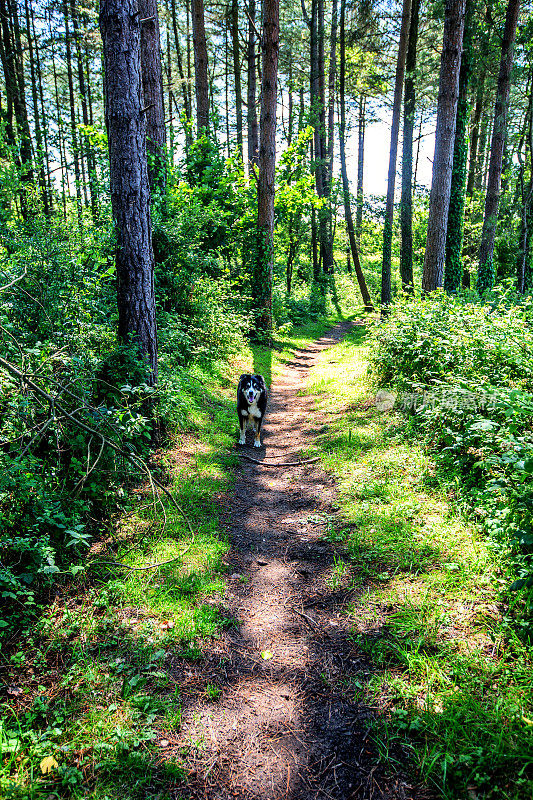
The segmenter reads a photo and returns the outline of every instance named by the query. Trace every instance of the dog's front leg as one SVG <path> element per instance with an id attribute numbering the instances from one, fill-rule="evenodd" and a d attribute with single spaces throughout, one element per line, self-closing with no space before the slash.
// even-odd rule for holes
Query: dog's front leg
<path id="1" fill-rule="evenodd" d="M 246 442 L 245 439 L 247 417 L 245 414 L 239 414 L 240 433 L 239 444 L 244 446 Z"/>
<path id="2" fill-rule="evenodd" d="M 254 447 L 261 447 L 260 434 L 262 419 L 260 418 L 254 418 L 255 438 L 254 443 Z"/>

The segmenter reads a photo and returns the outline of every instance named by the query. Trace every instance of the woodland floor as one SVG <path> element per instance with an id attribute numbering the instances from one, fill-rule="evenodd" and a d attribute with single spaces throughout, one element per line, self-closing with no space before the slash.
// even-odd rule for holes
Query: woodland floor
<path id="1" fill-rule="evenodd" d="M 365 683 L 371 667 L 354 643 L 353 628 L 344 610 L 356 591 L 349 570 L 343 570 L 341 579 L 331 583 L 331 574 L 343 549 L 324 538 L 325 526 L 335 517 L 337 484 L 317 463 L 274 467 L 256 464 L 244 458 L 234 491 L 222 497 L 223 517 L 230 540 L 228 586 L 225 603 L 236 623 L 203 650 L 204 659 L 198 665 L 171 659 L 172 679 L 182 687 L 181 732 L 169 742 L 168 754 L 187 751 L 187 797 L 214 800 L 261 798 L 265 800 L 347 800 L 351 798 L 429 798 L 433 795 L 427 787 L 413 785 L 407 774 L 390 771 L 378 760 L 369 731 L 373 711 L 354 700 L 349 688 L 353 680 Z M 302 394 L 310 370 L 323 350 L 339 342 L 353 323 L 340 323 L 309 347 L 298 351 L 271 389 L 261 451 L 251 447 L 251 437 L 242 454 L 269 463 L 295 462 L 312 446 L 323 423 L 312 396 Z M 209 697 L 199 698 L 195 687 L 206 680 L 222 690 L 216 704 Z"/>

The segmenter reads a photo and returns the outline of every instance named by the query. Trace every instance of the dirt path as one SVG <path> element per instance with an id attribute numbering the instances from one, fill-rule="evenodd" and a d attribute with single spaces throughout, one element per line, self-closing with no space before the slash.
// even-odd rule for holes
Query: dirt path
<path id="1" fill-rule="evenodd" d="M 352 593 L 350 573 L 337 568 L 339 555 L 323 535 L 335 498 L 335 482 L 316 463 L 273 469 L 243 461 L 233 497 L 227 498 L 224 510 L 232 549 L 226 603 L 236 624 L 208 649 L 201 664 L 174 663 L 174 678 L 184 686 L 180 745 L 187 746 L 189 771 L 188 792 L 190 797 L 223 800 L 228 798 L 274 800 L 344 800 L 348 798 L 423 798 L 402 778 L 381 768 L 373 751 L 369 730 L 371 711 L 354 701 L 355 692 L 368 678 L 368 666 L 355 649 L 343 610 Z M 338 342 L 349 328 L 349 322 L 338 325 L 307 349 L 299 352 L 271 392 L 264 431 L 265 447 L 258 451 L 248 445 L 243 452 L 257 459 L 290 461 L 312 444 L 323 422 L 313 411 L 314 399 L 298 394 L 320 352 Z M 209 685 L 203 697 L 195 690 L 199 679 L 223 690 L 217 702 L 211 702 Z M 265 650 L 273 656 L 264 660 Z"/>

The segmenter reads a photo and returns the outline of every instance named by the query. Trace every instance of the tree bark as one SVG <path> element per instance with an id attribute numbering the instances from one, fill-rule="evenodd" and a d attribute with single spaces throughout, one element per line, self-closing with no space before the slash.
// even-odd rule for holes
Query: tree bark
<path id="1" fill-rule="evenodd" d="M 364 192 L 364 154 L 365 132 L 366 97 L 360 93 L 358 107 L 358 153 L 356 207 L 356 237 L 358 246 L 360 246 L 362 230 Z"/>
<path id="2" fill-rule="evenodd" d="M 403 0 L 402 17 L 399 40 L 396 70 L 389 159 L 388 180 L 383 239 L 382 273 L 381 292 L 381 302 L 382 308 L 386 308 L 391 302 L 392 298 L 391 287 L 392 243 L 394 202 L 397 155 L 402 94 L 404 79 L 406 54 L 410 21 L 410 12 L 411 0 Z"/>
<path id="3" fill-rule="evenodd" d="M 146 150 L 146 130 L 140 62 L 141 23 L 136 0 L 100 0 L 100 29 L 102 34 L 105 83 L 105 111 L 109 150 L 111 201 L 117 236 L 117 291 L 119 322 L 118 334 L 121 340 L 127 342 L 133 339 L 146 359 L 149 369 L 148 383 L 154 385 L 157 380 L 157 339 L 154 286 L 154 259 L 152 243 L 150 200 Z"/>
<path id="4" fill-rule="evenodd" d="M 263 0 L 263 32 L 261 45 L 262 53 L 262 75 L 259 156 L 258 203 L 257 234 L 253 284 L 255 305 L 257 310 L 256 323 L 256 330 L 266 333 L 272 330 L 272 293 L 275 180 L 277 85 L 277 79 L 279 48 L 279 0 Z"/>
<path id="5" fill-rule="evenodd" d="M 191 0 L 191 9 L 194 51 L 195 84 L 196 100 L 197 132 L 198 137 L 209 131 L 209 93 L 208 70 L 208 61 L 205 30 L 204 9 L 203 0 Z"/>
<path id="6" fill-rule="evenodd" d="M 501 53 L 501 58 L 496 95 L 488 176 L 483 226 L 479 256 L 477 287 L 480 294 L 492 288 L 495 280 L 495 270 L 493 262 L 494 247 L 499 205 L 503 152 L 505 143 L 507 115 L 509 101 L 511 72 L 513 56 L 513 50 L 520 5 L 520 0 L 509 0 L 507 8 Z"/>
<path id="7" fill-rule="evenodd" d="M 75 0 L 70 0 L 70 9 L 73 26 L 78 73 L 78 84 L 81 103 L 83 125 L 87 127 L 90 123 L 87 100 L 87 93 L 79 27 L 78 13 Z M 98 191 L 95 155 L 93 149 L 85 134 L 83 151 L 86 158 L 88 175 L 91 212 L 94 220 L 98 220 Z"/>
<path id="8" fill-rule="evenodd" d="M 457 112 L 459 82 L 465 15 L 465 0 L 446 0 L 445 7 L 443 46 L 441 58 L 434 156 L 428 220 L 428 226 L 422 285 L 423 292 L 432 292 L 443 285 L 447 225 L 451 186 L 454 142 Z"/>
<path id="9" fill-rule="evenodd" d="M 413 260 L 412 206 L 413 154 L 413 142 L 415 107 L 415 78 L 417 51 L 420 0 L 412 0 L 410 26 L 405 69 L 403 139 L 402 166 L 402 187 L 400 209 L 401 243 L 400 260 L 400 271 L 403 290 L 408 293 L 414 293 Z"/>
<path id="10" fill-rule="evenodd" d="M 248 160 L 249 164 L 257 165 L 258 155 L 258 125 L 256 105 L 256 62 L 255 25 L 256 7 L 255 0 L 249 0 L 248 7 L 248 12 L 249 16 L 248 27 L 247 58 L 247 134 Z"/>
<path id="11" fill-rule="evenodd" d="M 166 134 L 159 22 L 157 0 L 139 0 L 139 10 L 141 17 L 141 62 L 143 93 L 146 122 L 148 168 L 149 182 L 152 195 L 164 198 L 166 191 L 167 172 L 166 153 Z"/>
<path id="12" fill-rule="evenodd" d="M 181 51 L 177 21 L 176 4 L 175 0 L 171 0 L 171 11 L 172 25 L 174 37 L 178 70 L 181 85 L 186 121 L 185 140 L 186 154 L 191 143 L 191 135 L 190 126 L 192 115 L 188 82 L 185 76 Z"/>
<path id="13" fill-rule="evenodd" d="M 345 98 L 345 0 L 341 0 L 340 15 L 340 71 L 339 82 L 340 104 L 340 126 L 339 137 L 344 206 L 346 224 L 354 268 L 365 307 L 365 311 L 370 312 L 374 310 L 373 306 L 360 263 L 351 209 L 349 184 L 347 172 L 345 147 L 346 125 Z"/>
<path id="14" fill-rule="evenodd" d="M 49 216 L 51 212 L 51 206 L 47 183 L 47 177 L 45 173 L 45 152 L 43 146 L 43 135 L 41 125 L 41 120 L 38 93 L 38 85 L 36 71 L 36 60 L 34 56 L 34 47 L 31 24 L 30 9 L 28 0 L 25 0 L 26 33 L 28 45 L 31 81 L 34 124 L 36 147 L 36 160 L 38 175 L 39 187 L 45 215 Z M 33 16 L 33 8 L 31 12 Z"/>
<path id="15" fill-rule="evenodd" d="M 235 95 L 236 124 L 237 144 L 241 159 L 244 159 L 243 148 L 243 136 L 242 95 L 241 74 L 240 57 L 239 34 L 239 15 L 238 0 L 232 0 L 231 11 L 231 30 Z"/>
<path id="16" fill-rule="evenodd" d="M 519 147 L 520 172 L 518 181 L 520 189 L 521 211 L 520 226 L 516 266 L 517 270 L 517 291 L 522 295 L 532 287 L 531 252 L 531 224 L 533 200 L 533 170 L 531 169 L 533 153 L 533 80 L 530 89 L 530 93 L 526 124 L 527 129 L 525 154 L 522 158 Z M 526 187 L 524 183 L 525 163 L 529 155 L 530 175 Z"/>
<path id="17" fill-rule="evenodd" d="M 76 115 L 76 108 L 73 78 L 71 48 L 71 40 L 69 26 L 69 10 L 67 0 L 63 0 L 63 13 L 65 28 L 65 39 L 67 74 L 69 97 L 70 120 L 72 155 L 74 164 L 75 180 L 76 202 L 78 221 L 80 226 L 82 222 L 81 170 L 80 169 L 80 152 L 78 138 Z"/>
<path id="18" fill-rule="evenodd" d="M 456 292 L 460 285 L 463 272 L 463 263 L 462 259 L 466 174 L 468 147 L 467 135 L 469 114 L 468 95 L 472 65 L 471 60 L 473 26 L 474 0 L 466 0 L 465 24 L 459 82 L 459 92 L 457 110 L 452 175 L 446 242 L 446 249 L 444 279 L 444 288 L 449 293 Z"/>

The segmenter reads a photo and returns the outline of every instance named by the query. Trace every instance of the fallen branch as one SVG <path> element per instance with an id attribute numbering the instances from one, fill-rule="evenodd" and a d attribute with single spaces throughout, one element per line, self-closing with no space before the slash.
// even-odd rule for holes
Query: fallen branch
<path id="1" fill-rule="evenodd" d="M 320 460 L 319 456 L 313 458 L 295 462 L 272 462 L 260 461 L 249 456 L 243 453 L 238 454 L 243 458 L 256 464 L 265 466 L 269 467 L 288 466 L 297 466 L 305 464 L 312 463 L 316 462 Z"/>
<path id="2" fill-rule="evenodd" d="M 150 481 L 162 491 L 176 508 L 185 521 L 193 538 L 195 534 L 190 521 L 169 490 L 159 481 L 153 475 L 149 467 L 141 458 L 121 447 L 103 434 L 80 420 L 59 403 L 56 398 L 33 381 L 17 367 L 10 362 L 0 356 L 0 367 L 6 371 L 48 402 L 53 413 L 57 410 L 77 427 L 94 436 L 98 437 L 102 443 L 106 445 L 138 467 L 147 476 Z"/>
<path id="3" fill-rule="evenodd" d="M 310 624 L 313 629 L 318 632 L 320 630 L 315 621 L 310 617 L 304 613 L 299 611 L 293 607 L 289 607 L 289 610 L 293 612 L 301 617 L 309 624 Z"/>
<path id="4" fill-rule="evenodd" d="M 106 564 L 121 567 L 133 571 L 144 571 L 157 568 L 174 562 L 182 558 L 191 548 L 194 542 L 194 540 L 189 543 L 189 544 L 179 555 L 166 561 L 140 567 L 131 566 L 121 562 L 100 559 L 91 561 L 89 566 L 96 564 Z"/>

